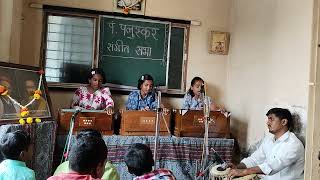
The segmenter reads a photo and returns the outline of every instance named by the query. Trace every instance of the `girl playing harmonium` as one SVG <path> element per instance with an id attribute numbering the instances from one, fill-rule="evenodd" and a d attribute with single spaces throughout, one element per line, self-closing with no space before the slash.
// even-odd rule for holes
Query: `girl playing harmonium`
<path id="1" fill-rule="evenodd" d="M 156 94 L 152 91 L 153 89 L 153 78 L 152 76 L 148 74 L 144 74 L 139 78 L 137 88 L 139 89 L 136 91 L 134 91 L 129 94 L 127 103 L 126 104 L 126 109 L 129 110 L 139 110 L 146 111 L 154 109 L 157 107 L 157 103 Z"/>
<path id="2" fill-rule="evenodd" d="M 204 106 L 203 99 L 201 96 L 202 90 L 204 85 L 204 81 L 202 78 L 198 77 L 194 77 L 191 82 L 191 85 L 189 89 L 185 95 L 183 100 L 182 109 L 198 110 L 202 110 Z M 210 110 L 212 111 L 216 110 L 220 110 L 211 100 L 210 96 L 209 98 Z"/>
<path id="3" fill-rule="evenodd" d="M 89 84 L 86 86 L 80 86 L 75 92 L 71 106 L 74 109 L 78 108 L 90 110 L 106 110 L 108 114 L 112 114 L 113 112 L 114 102 L 111 96 L 111 95 L 110 91 L 108 87 L 103 87 L 102 84 L 105 83 L 105 76 L 103 70 L 102 70 L 98 68 L 95 68 L 90 71 L 88 78 Z"/>

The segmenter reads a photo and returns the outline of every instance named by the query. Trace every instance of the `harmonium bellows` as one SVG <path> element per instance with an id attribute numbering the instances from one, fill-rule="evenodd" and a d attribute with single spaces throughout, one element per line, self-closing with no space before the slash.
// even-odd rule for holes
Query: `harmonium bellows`
<path id="1" fill-rule="evenodd" d="M 155 135 L 155 131 L 156 113 L 155 111 L 125 111 L 122 113 L 121 124 L 120 135 L 127 135 L 146 136 L 151 136 Z M 170 131 L 170 113 L 167 114 L 162 114 L 165 116 L 159 116 L 160 124 L 159 134 L 162 135 L 168 135 L 170 134 L 166 127 L 166 123 Z"/>
<path id="2" fill-rule="evenodd" d="M 204 114 L 202 110 L 176 110 L 174 116 L 175 122 L 174 135 L 180 137 L 203 137 L 204 133 Z M 211 111 L 210 114 L 210 119 L 211 123 L 209 125 L 209 137 L 225 138 L 229 138 L 230 136 L 230 118 L 227 113 L 222 113 L 219 111 Z"/>
<path id="3" fill-rule="evenodd" d="M 82 111 L 78 113 L 75 118 L 74 125 L 74 129 L 73 131 L 74 133 L 84 129 L 94 129 L 99 131 L 104 135 L 111 135 L 113 134 L 113 130 L 112 115 L 108 115 L 106 111 L 100 110 L 80 110 Z M 58 133 L 61 134 L 67 134 L 69 130 L 70 126 L 71 116 L 77 111 L 74 109 L 62 109 L 59 111 L 58 122 Z"/>

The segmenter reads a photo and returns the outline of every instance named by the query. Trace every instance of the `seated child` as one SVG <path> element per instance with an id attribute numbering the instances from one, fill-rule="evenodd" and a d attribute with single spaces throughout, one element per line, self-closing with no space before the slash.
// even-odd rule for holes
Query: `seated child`
<path id="1" fill-rule="evenodd" d="M 191 82 L 191 85 L 189 89 L 185 95 L 183 100 L 182 109 L 198 110 L 202 110 L 204 106 L 203 100 L 201 97 L 201 93 L 204 83 L 203 79 L 199 77 L 194 77 Z M 211 100 L 209 97 L 210 110 L 212 111 L 216 110 L 220 110 Z"/>
<path id="2" fill-rule="evenodd" d="M 109 162 L 108 161 L 105 165 L 104 169 L 104 173 L 101 179 L 106 180 L 120 180 L 119 175 L 115 167 Z M 77 134 L 76 139 L 77 139 L 88 136 L 92 136 L 100 138 L 102 138 L 102 136 L 100 132 L 96 130 L 90 129 L 85 129 L 83 130 L 82 130 Z M 54 175 L 58 175 L 63 173 L 67 173 L 70 171 L 69 166 L 69 161 L 66 161 L 64 162 L 58 166 L 54 173 Z"/>
<path id="3" fill-rule="evenodd" d="M 139 110 L 146 111 L 154 109 L 157 107 L 157 101 L 156 96 L 154 92 L 152 92 L 153 88 L 153 82 L 154 84 L 153 78 L 152 76 L 148 74 L 144 74 L 138 79 L 138 83 L 137 86 L 138 90 L 134 91 L 133 91 L 129 94 L 128 99 L 126 105 L 126 109 L 129 110 Z"/>
<path id="4" fill-rule="evenodd" d="M 83 136 L 83 137 L 76 139 L 74 144 L 72 146 L 70 151 L 68 155 L 69 159 L 69 164 L 70 172 L 52 176 L 47 179 L 49 180 L 62 180 L 66 179 L 71 180 L 99 180 L 103 175 L 104 171 L 104 167 L 107 160 L 107 147 L 103 139 L 98 137 L 90 136 Z"/>
<path id="5" fill-rule="evenodd" d="M 0 140 L 0 145 L 1 153 L 4 159 L 0 164 L 0 179 L 3 180 L 35 180 L 35 174 L 33 170 L 27 167 L 24 161 L 26 156 L 25 156 L 27 151 L 28 151 L 30 144 L 30 138 L 27 134 L 26 132 L 19 130 L 13 132 L 9 132 L 3 135 Z"/>
<path id="6" fill-rule="evenodd" d="M 105 110 L 110 116 L 113 112 L 114 102 L 111 95 L 110 91 L 108 87 L 104 87 L 103 85 L 106 81 L 105 75 L 102 69 L 97 68 L 93 68 L 88 75 L 88 83 L 90 83 L 86 86 L 80 86 L 75 92 L 71 106 L 71 108 L 76 109 L 81 108 L 79 109 L 96 110 Z"/>
<path id="7" fill-rule="evenodd" d="M 154 166 L 154 162 L 152 153 L 150 149 L 147 145 L 136 143 L 129 147 L 129 148 L 126 153 L 125 158 L 125 162 L 128 168 L 129 173 L 136 175 L 137 177 L 132 180 L 155 180 L 159 179 L 166 180 L 175 180 L 175 178 L 171 171 L 166 169 L 161 169 L 153 170 L 152 172 L 152 167 Z"/>

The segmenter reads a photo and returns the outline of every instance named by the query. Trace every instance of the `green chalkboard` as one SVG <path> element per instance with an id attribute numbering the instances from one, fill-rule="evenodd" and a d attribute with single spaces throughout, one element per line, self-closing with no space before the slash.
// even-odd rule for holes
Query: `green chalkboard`
<path id="1" fill-rule="evenodd" d="M 100 20 L 99 53 L 99 67 L 103 68 L 107 78 L 107 82 L 112 84 L 136 87 L 137 81 L 142 74 L 151 74 L 155 80 L 155 85 L 162 86 L 167 86 L 168 61 L 168 50 L 170 39 L 170 22 L 166 22 L 150 20 L 127 18 L 108 16 L 101 16 Z"/>

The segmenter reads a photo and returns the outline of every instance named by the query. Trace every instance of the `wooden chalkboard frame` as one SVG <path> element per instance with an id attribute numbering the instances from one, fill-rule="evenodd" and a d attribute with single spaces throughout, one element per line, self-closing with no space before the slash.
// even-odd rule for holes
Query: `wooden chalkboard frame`
<path id="1" fill-rule="evenodd" d="M 101 19 L 105 17 L 107 18 L 111 18 L 124 20 L 144 22 L 149 22 L 153 23 L 164 24 L 169 26 L 167 38 L 166 51 L 166 59 L 165 86 L 159 86 L 159 88 L 165 91 L 168 90 L 169 74 L 170 54 L 171 26 L 171 22 L 167 21 L 154 20 L 150 19 L 138 18 L 127 17 L 123 17 L 108 15 L 100 15 L 98 19 L 98 23 L 97 43 L 96 54 L 98 58 L 97 63 L 98 68 L 99 66 L 100 59 L 101 55 L 100 52 L 101 43 L 100 39 L 101 29 Z M 125 91 L 131 91 L 138 88 L 136 86 L 130 86 L 121 84 L 107 83 L 106 85 L 112 89 L 116 90 Z M 138 81 L 138 76 L 137 79 Z"/>
<path id="2" fill-rule="evenodd" d="M 98 55 L 97 57 L 98 47 L 97 43 L 98 29 L 99 24 L 98 21 L 98 17 L 102 15 L 107 15 L 120 17 L 127 18 L 138 18 L 152 20 L 164 21 L 168 21 L 172 23 L 172 27 L 176 26 L 180 26 L 181 28 L 185 28 L 184 49 L 183 68 L 182 70 L 181 89 L 167 89 L 163 94 L 164 96 L 169 97 L 183 97 L 187 86 L 188 82 L 186 82 L 187 78 L 188 57 L 189 45 L 190 31 L 190 27 L 191 21 L 189 20 L 178 19 L 158 17 L 138 15 L 134 14 L 125 15 L 122 13 L 118 13 L 102 11 L 93 10 L 77 8 L 66 7 L 49 5 L 44 5 L 43 8 L 45 15 L 52 14 L 64 16 L 81 17 L 90 17 L 95 19 L 95 34 L 94 51 L 95 49 L 94 58 L 92 63 L 92 67 L 97 67 Z M 48 82 L 48 86 L 50 90 L 61 91 L 65 91 L 69 92 L 73 91 L 81 85 L 86 85 L 79 83 L 72 83 L 52 82 Z M 127 89 L 114 88 L 112 84 L 107 84 L 104 85 L 110 87 L 112 93 L 115 94 L 127 95 L 132 91 Z M 41 60 L 40 64 L 44 67 L 45 61 L 46 33 L 43 34 L 41 49 Z M 43 32 L 46 32 L 46 17 L 43 20 Z"/>

